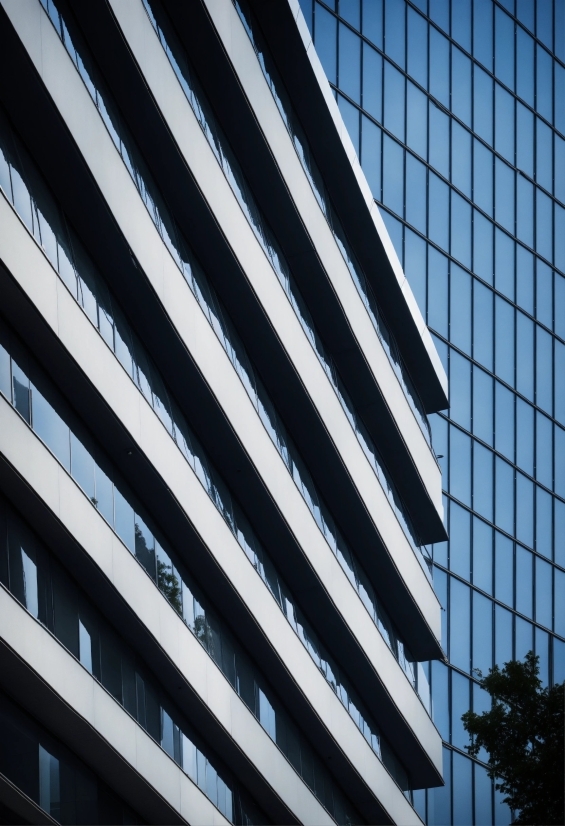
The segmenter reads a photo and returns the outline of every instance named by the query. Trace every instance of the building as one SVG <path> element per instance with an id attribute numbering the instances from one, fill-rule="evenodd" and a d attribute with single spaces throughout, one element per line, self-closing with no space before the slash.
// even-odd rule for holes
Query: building
<path id="1" fill-rule="evenodd" d="M 432 583 L 430 546 L 446 539 L 440 474 L 426 415 L 447 408 L 446 374 L 357 159 L 296 2 L 149 0 L 0 0 L 0 823 L 335 823 L 419 823 L 420 790 L 442 785 L 442 741 L 431 717 L 427 662 L 441 660 L 441 608 Z"/>
<path id="2" fill-rule="evenodd" d="M 565 8 L 562 0 L 376 0 L 305 3 L 302 7 L 318 52 L 372 191 L 449 377 L 450 410 L 432 416 L 433 444 L 441 459 L 449 542 L 434 545 L 434 586 L 445 609 L 442 642 L 449 658 L 449 667 L 436 660 L 430 669 L 433 715 L 444 741 L 444 788 L 428 792 L 419 794 L 418 809 L 429 824 L 509 823 L 509 814 L 494 794 L 482 765 L 463 756 L 467 739 L 459 718 L 466 709 L 486 707 L 472 669 L 487 669 L 535 649 L 545 685 L 565 678 L 565 543 L 565 242 Z"/>

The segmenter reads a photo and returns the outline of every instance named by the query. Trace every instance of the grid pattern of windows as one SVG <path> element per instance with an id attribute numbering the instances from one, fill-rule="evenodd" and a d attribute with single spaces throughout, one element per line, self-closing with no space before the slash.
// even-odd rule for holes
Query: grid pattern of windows
<path id="1" fill-rule="evenodd" d="M 373 193 L 449 376 L 451 410 L 431 417 L 435 451 L 440 455 L 450 541 L 434 547 L 434 584 L 444 608 L 442 638 L 450 664 L 430 664 L 434 719 L 444 739 L 445 788 L 415 794 L 416 806 L 429 824 L 509 823 L 510 815 L 488 778 L 483 764 L 465 756 L 466 735 L 460 717 L 466 709 L 484 710 L 486 697 L 476 683 L 476 672 L 534 650 L 540 657 L 541 678 L 549 684 L 565 677 L 565 416 L 565 0 L 300 0 L 319 55 Z"/>

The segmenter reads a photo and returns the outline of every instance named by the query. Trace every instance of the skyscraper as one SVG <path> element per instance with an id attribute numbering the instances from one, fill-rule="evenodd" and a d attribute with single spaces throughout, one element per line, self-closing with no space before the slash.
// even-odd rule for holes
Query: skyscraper
<path id="1" fill-rule="evenodd" d="M 421 790 L 442 784 L 442 740 L 431 718 L 427 662 L 441 660 L 441 605 L 433 588 L 431 545 L 445 540 L 441 476 L 426 416 L 447 405 L 447 376 L 370 191 L 295 2 L 208 0 L 0 0 L 0 823 L 381 824 L 420 824 Z"/>
<path id="2" fill-rule="evenodd" d="M 366 176 L 450 379 L 450 410 L 431 416 L 434 447 L 441 461 L 449 542 L 434 545 L 434 585 L 444 608 L 442 642 L 450 663 L 432 662 L 430 673 L 434 720 L 444 738 L 444 787 L 419 795 L 418 809 L 429 824 L 508 823 L 509 815 L 493 792 L 482 764 L 465 756 L 466 736 L 459 718 L 470 706 L 480 712 L 486 706 L 475 673 L 535 649 L 544 684 L 565 679 L 565 4 L 559 0 L 338 0 L 300 2 L 320 58 Z"/>

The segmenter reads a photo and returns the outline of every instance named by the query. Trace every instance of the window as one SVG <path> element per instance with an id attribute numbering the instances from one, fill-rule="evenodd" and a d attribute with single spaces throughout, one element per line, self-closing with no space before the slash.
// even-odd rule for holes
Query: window
<path id="1" fill-rule="evenodd" d="M 451 173 L 451 180 L 454 186 L 460 190 L 470 199 L 472 192 L 471 181 L 471 134 L 458 123 L 452 120 Z"/>
<path id="2" fill-rule="evenodd" d="M 450 625 L 450 662 L 457 667 L 468 673 L 470 669 L 470 638 L 470 598 L 471 594 L 469 586 L 450 576 L 450 611 L 449 615 Z"/>
<path id="3" fill-rule="evenodd" d="M 491 522 L 493 518 L 493 478 L 494 474 L 493 465 L 493 453 L 487 448 L 477 442 L 473 442 L 473 509 Z"/>
<path id="4" fill-rule="evenodd" d="M 473 124 L 475 132 L 489 144 L 493 146 L 493 80 L 485 71 L 475 64 L 473 68 L 474 78 L 474 88 L 473 109 L 474 119 Z"/>
<path id="5" fill-rule="evenodd" d="M 514 534 L 514 471 L 512 466 L 497 456 L 495 459 L 495 520 L 497 525 L 510 534 Z"/>
<path id="6" fill-rule="evenodd" d="M 463 54 L 460 50 L 452 46 L 452 75 L 451 108 L 453 113 L 468 126 L 471 127 L 471 62 L 467 56 Z M 459 15 L 458 9 L 454 17 Z"/>
<path id="7" fill-rule="evenodd" d="M 481 63 L 491 72 L 493 68 L 493 5 L 491 0 L 473 0 L 473 52 L 476 59 Z"/>
<path id="8" fill-rule="evenodd" d="M 436 175 L 430 171 L 429 175 L 428 194 L 429 202 L 428 206 L 429 226 L 429 236 L 431 240 L 448 252 L 449 246 L 449 187 Z"/>
<path id="9" fill-rule="evenodd" d="M 477 517 L 473 517 L 473 558 L 472 562 L 473 576 L 473 584 L 489 594 L 493 593 L 493 531 L 491 527 Z"/>
<path id="10" fill-rule="evenodd" d="M 510 300 L 514 301 L 515 289 L 515 242 L 508 235 L 495 227 L 495 285 L 497 290 L 507 296 Z M 497 202 L 499 195 L 499 189 L 497 185 Z"/>
<path id="11" fill-rule="evenodd" d="M 373 197 L 378 201 L 382 200 L 381 185 L 382 130 L 366 117 L 362 115 L 362 135 L 361 158 L 362 167 L 372 192 Z"/>
<path id="12" fill-rule="evenodd" d="M 514 31 L 515 25 L 512 19 L 498 7 L 495 7 L 495 73 L 498 79 L 508 87 L 514 91 Z"/>
<path id="13" fill-rule="evenodd" d="M 378 121 L 382 121 L 382 84 L 383 60 L 380 54 L 366 43 L 363 43 L 363 97 L 362 104 L 364 109 Z M 342 84 L 341 88 L 348 92 Z"/>
<path id="14" fill-rule="evenodd" d="M 431 101 L 429 103 L 429 129 L 430 133 L 429 148 L 429 162 L 438 172 L 446 178 L 450 176 L 449 164 L 450 152 L 450 117 L 445 113 Z"/>
<path id="15" fill-rule="evenodd" d="M 485 146 L 475 139 L 473 140 L 474 150 L 473 199 L 476 205 L 491 217 L 493 210 L 493 155 Z"/>
<path id="16" fill-rule="evenodd" d="M 471 276 L 455 264 L 451 264 L 450 285 L 450 337 L 453 344 L 468 354 L 471 355 L 471 330 L 472 292 Z"/>
<path id="17" fill-rule="evenodd" d="M 493 378 L 479 367 L 474 364 L 473 371 L 473 433 L 483 441 L 492 446 L 493 442 L 493 395 L 494 389 Z"/>
<path id="18" fill-rule="evenodd" d="M 424 164 L 419 161 L 408 152 L 406 155 L 406 220 L 423 234 L 426 234 L 426 214 L 427 170 Z"/>
<path id="19" fill-rule="evenodd" d="M 493 284 L 493 224 L 477 210 L 473 210 L 473 272 L 489 284 Z"/>
<path id="20" fill-rule="evenodd" d="M 495 160 L 495 220 L 505 228 L 509 232 L 514 234 L 515 228 L 514 224 L 515 220 L 514 208 L 515 200 L 515 171 L 498 157 Z"/>
<path id="21" fill-rule="evenodd" d="M 521 103 L 517 101 L 517 109 L 516 114 L 517 118 L 516 139 L 516 165 L 532 179 L 534 175 L 534 114 Z"/>
<path id="22" fill-rule="evenodd" d="M 451 191 L 451 255 L 467 267 L 471 268 L 471 235 L 472 227 L 471 218 L 472 210 L 471 205 L 456 192 Z"/>
<path id="23" fill-rule="evenodd" d="M 432 247 L 428 246 L 428 316 L 427 321 L 429 326 L 445 338 L 448 338 L 448 259 Z"/>
<path id="24" fill-rule="evenodd" d="M 430 68 L 429 91 L 440 103 L 448 109 L 450 109 L 450 69 L 449 65 L 450 49 L 449 41 L 434 28 L 430 26 Z"/>
<path id="25" fill-rule="evenodd" d="M 450 493 L 456 498 L 469 507 L 471 506 L 471 439 L 454 426 L 450 426 Z"/>
<path id="26" fill-rule="evenodd" d="M 384 40 L 385 52 L 390 58 L 402 68 L 405 69 L 405 4 L 404 0 L 385 0 L 385 36 Z"/>
<path id="27" fill-rule="evenodd" d="M 428 24 L 426 20 L 413 9 L 408 7 L 408 48 L 407 52 L 408 64 L 408 74 L 416 80 L 424 89 L 428 89 Z"/>
<path id="28" fill-rule="evenodd" d="M 450 383 L 450 392 L 451 400 L 450 415 L 451 419 L 470 432 L 471 428 L 471 362 L 452 349 L 450 353 L 450 371 L 449 375 Z"/>
<path id="29" fill-rule="evenodd" d="M 404 163 L 404 151 L 400 145 L 385 134 L 383 140 L 383 203 L 401 217 L 404 217 L 404 183 L 403 179 Z"/>
<path id="30" fill-rule="evenodd" d="M 408 80 L 407 83 L 407 113 L 406 117 L 407 123 L 407 145 L 423 159 L 427 159 L 428 155 L 428 98 L 415 85 Z"/>
<path id="31" fill-rule="evenodd" d="M 534 67 L 534 42 L 532 37 L 524 31 L 521 27 L 517 27 L 517 38 L 516 49 L 517 53 L 520 57 L 516 64 L 517 82 L 517 93 L 529 106 L 534 107 L 534 80 L 535 76 Z"/>
<path id="32" fill-rule="evenodd" d="M 338 86 L 346 95 L 360 105 L 361 99 L 361 41 L 359 37 L 346 26 L 339 24 L 339 67 Z"/>
<path id="33" fill-rule="evenodd" d="M 405 138 L 405 88 L 406 82 L 404 76 L 389 62 L 385 60 L 384 69 L 384 126 L 403 142 Z"/>
<path id="34" fill-rule="evenodd" d="M 337 23 L 335 17 L 318 4 L 316 4 L 315 11 L 315 42 L 316 50 L 319 56 L 326 75 L 330 83 L 336 83 L 337 77 Z"/>
<path id="35" fill-rule="evenodd" d="M 510 461 L 514 461 L 514 395 L 499 382 L 495 381 L 495 428 L 496 450 L 504 454 Z"/>

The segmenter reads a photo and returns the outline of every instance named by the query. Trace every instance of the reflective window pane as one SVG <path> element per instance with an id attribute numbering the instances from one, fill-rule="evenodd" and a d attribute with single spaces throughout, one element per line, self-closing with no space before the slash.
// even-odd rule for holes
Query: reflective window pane
<path id="1" fill-rule="evenodd" d="M 453 757 L 453 822 L 454 826 L 467 826 L 469 819 L 469 813 L 472 803 L 472 761 L 468 758 L 458 753 L 454 752 Z M 469 743 L 467 734 L 465 744 Z"/>
<path id="2" fill-rule="evenodd" d="M 428 210 L 429 238 L 446 251 L 449 249 L 449 187 L 436 175 L 430 171 L 429 175 Z"/>
<path id="3" fill-rule="evenodd" d="M 473 591 L 473 631 L 472 664 L 472 669 L 479 669 L 485 676 L 492 666 L 493 650 L 492 652 L 493 629 L 493 605 L 492 601 L 475 591 Z"/>
<path id="4" fill-rule="evenodd" d="M 477 517 L 473 517 L 473 584 L 489 594 L 493 593 L 493 531 L 491 527 Z"/>
<path id="5" fill-rule="evenodd" d="M 445 177 L 449 179 L 450 137 L 450 117 L 430 100 L 429 109 L 429 130 L 430 134 L 429 149 L 429 162 L 434 168 Z"/>
<path id="6" fill-rule="evenodd" d="M 381 129 L 362 115 L 362 136 L 361 159 L 362 167 L 373 196 L 377 200 L 382 200 L 381 185 L 382 136 Z"/>
<path id="7" fill-rule="evenodd" d="M 471 636 L 470 631 L 470 590 L 468 586 L 451 576 L 450 579 L 450 662 L 457 667 L 466 672 L 470 672 L 470 658 L 471 654 L 470 645 Z"/>
<path id="8" fill-rule="evenodd" d="M 407 23 L 408 31 L 407 68 L 408 74 L 414 78 L 425 90 L 428 86 L 428 25 L 424 18 L 413 9 L 409 7 L 408 10 Z"/>
<path id="9" fill-rule="evenodd" d="M 493 4 L 487 0 L 473 0 L 473 49 L 474 55 L 478 61 L 482 63 L 488 70 L 492 72 L 493 64 Z"/>
<path id="10" fill-rule="evenodd" d="M 465 579 L 469 579 L 470 575 L 470 531 L 471 517 L 469 511 L 461 507 L 454 502 L 450 503 L 449 533 L 450 537 L 449 542 L 449 566 L 452 571 Z"/>
<path id="11" fill-rule="evenodd" d="M 396 63 L 402 68 L 405 68 L 405 3 L 394 0 L 385 0 L 385 28 L 384 45 L 386 54 Z"/>
<path id="12" fill-rule="evenodd" d="M 315 15 L 315 46 L 328 80 L 332 83 L 336 83 L 337 77 L 337 23 L 336 18 L 318 4 L 316 4 Z"/>
<path id="13" fill-rule="evenodd" d="M 475 365 L 473 368 L 473 433 L 483 441 L 492 446 L 493 442 L 493 405 L 494 387 L 493 378 Z"/>
<path id="14" fill-rule="evenodd" d="M 552 566 L 548 563 L 536 556 L 535 563 L 535 618 L 537 622 L 551 630 L 552 628 L 552 593 L 553 589 L 552 584 Z"/>
<path id="15" fill-rule="evenodd" d="M 470 59 L 458 49 L 452 46 L 452 55 L 451 53 L 452 68 L 451 108 L 454 114 L 468 126 L 470 127 L 472 118 L 471 113 L 471 79 L 472 65 Z M 453 17 L 459 17 L 459 6 Z"/>
<path id="16" fill-rule="evenodd" d="M 385 60 L 384 71 L 384 126 L 389 130 L 397 137 L 403 141 L 405 136 L 405 79 L 403 74 L 391 64 Z"/>
<path id="17" fill-rule="evenodd" d="M 364 109 L 377 120 L 381 122 L 382 116 L 382 82 L 383 60 L 380 54 L 366 43 L 363 46 L 363 97 L 362 104 Z"/>
<path id="18" fill-rule="evenodd" d="M 404 151 L 401 146 L 387 135 L 383 136 L 383 202 L 400 217 L 404 217 L 404 192 L 403 169 Z"/>
<path id="19" fill-rule="evenodd" d="M 428 156 L 428 102 L 426 97 L 423 92 L 408 80 L 407 85 L 407 145 L 421 157 L 426 160 Z"/>
<path id="20" fill-rule="evenodd" d="M 338 76 L 338 84 L 340 89 L 350 98 L 357 103 L 361 103 L 361 41 L 359 37 L 346 26 L 340 24 L 338 34 L 339 39 L 338 43 L 339 47 L 338 56 L 339 63 Z"/>
<path id="21" fill-rule="evenodd" d="M 495 595 L 496 599 L 512 607 L 514 603 L 513 593 L 514 589 L 514 547 L 512 541 L 507 537 L 497 531 L 495 534 Z"/>

